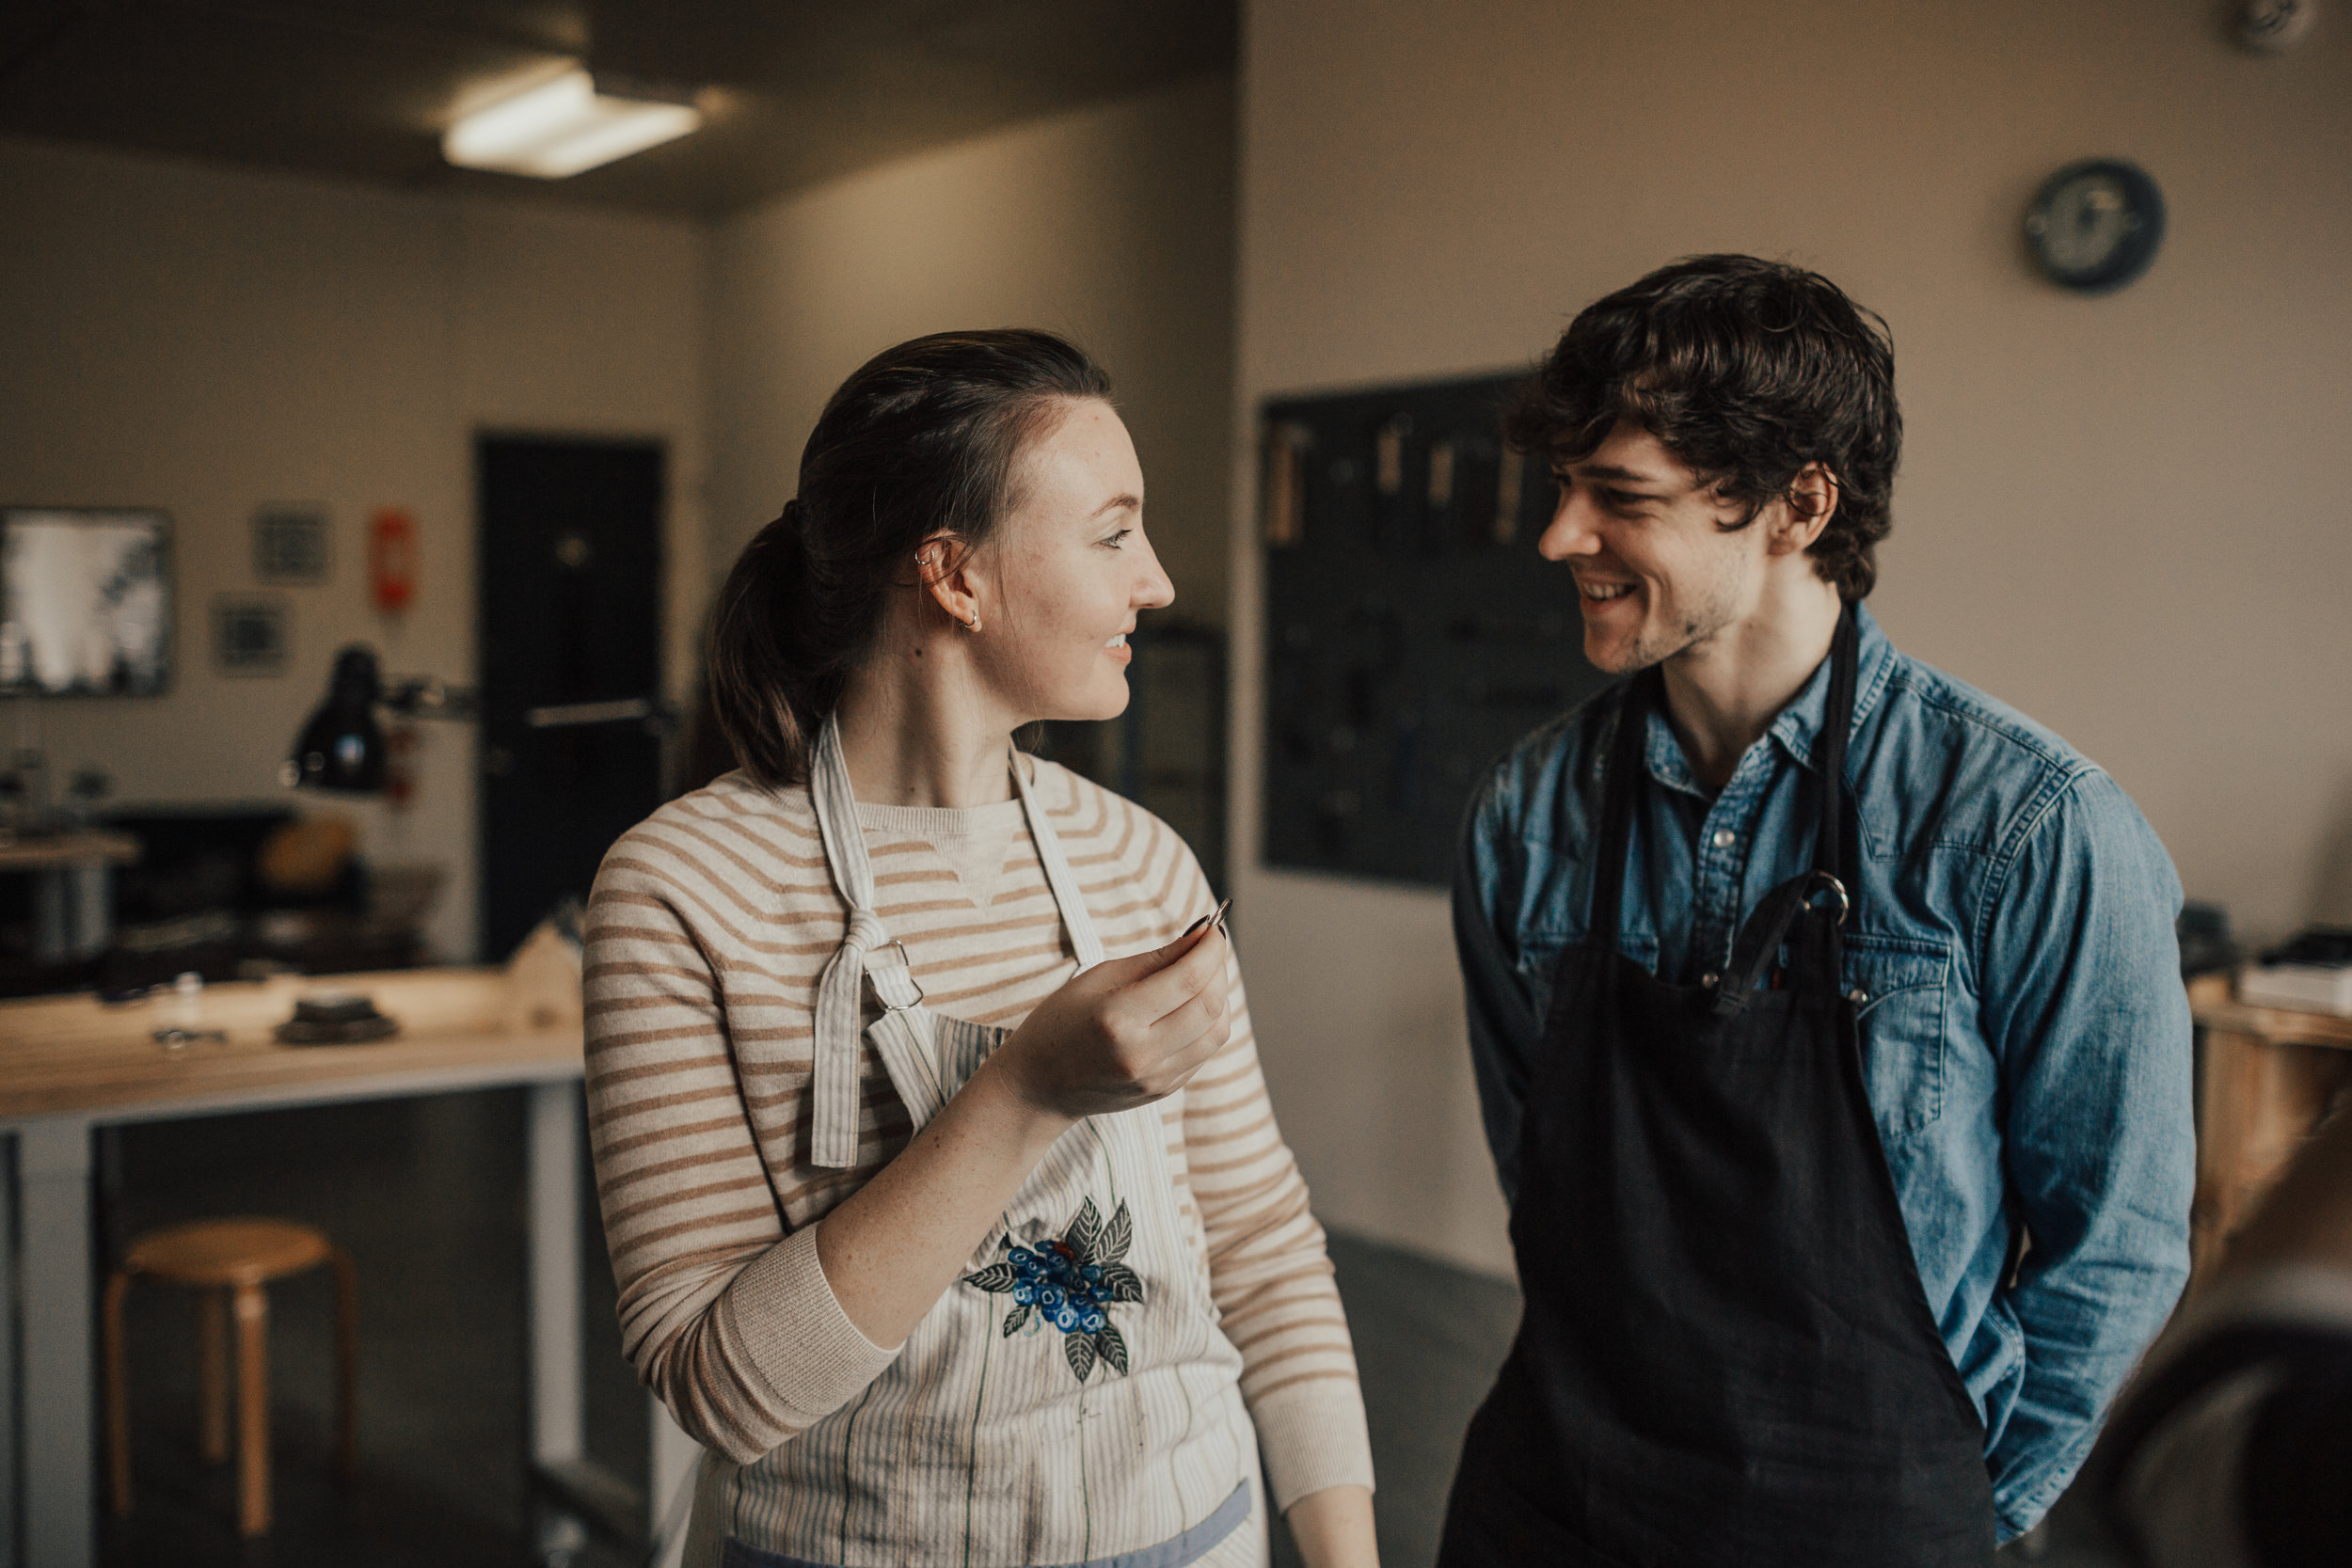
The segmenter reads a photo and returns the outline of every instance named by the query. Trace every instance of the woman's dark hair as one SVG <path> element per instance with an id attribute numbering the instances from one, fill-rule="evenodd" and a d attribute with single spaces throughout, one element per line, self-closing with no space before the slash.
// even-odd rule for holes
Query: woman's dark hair
<path id="1" fill-rule="evenodd" d="M 979 545 L 1014 503 L 1015 458 L 1025 441 L 1050 428 L 1064 403 L 1110 397 L 1110 379 L 1080 348 L 1045 331 L 1009 328 L 937 334 L 905 341 L 875 356 L 848 378 L 822 411 L 802 456 L 797 497 L 748 544 L 719 593 L 707 661 L 712 708 L 739 765 L 770 786 L 803 781 L 816 735 L 877 634 L 890 589 L 906 580 L 923 542 L 944 532 L 969 547 Z"/>
<path id="2" fill-rule="evenodd" d="M 1836 481 L 1836 511 L 1810 549 L 1818 574 L 1850 601 L 1866 598 L 1875 583 L 1874 546 L 1891 531 L 1891 490 L 1902 438 L 1890 335 L 1883 319 L 1858 306 L 1829 279 L 1795 266 L 1738 255 L 1707 255 L 1678 261 L 1591 305 L 1577 316 L 1526 388 L 1507 423 L 1513 445 L 1562 463 L 1588 457 L 1621 418 L 1647 431 L 1705 483 L 1745 508 L 1744 528 L 1810 464 L 1820 463 Z"/>

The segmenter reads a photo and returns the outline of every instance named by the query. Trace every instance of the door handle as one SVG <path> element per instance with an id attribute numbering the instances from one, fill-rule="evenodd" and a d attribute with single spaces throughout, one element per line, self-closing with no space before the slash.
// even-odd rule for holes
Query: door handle
<path id="1" fill-rule="evenodd" d="M 650 699 L 638 698 L 535 706 L 525 710 L 522 717 L 526 726 L 534 729 L 560 728 L 648 720 L 662 713 L 665 705 Z"/>

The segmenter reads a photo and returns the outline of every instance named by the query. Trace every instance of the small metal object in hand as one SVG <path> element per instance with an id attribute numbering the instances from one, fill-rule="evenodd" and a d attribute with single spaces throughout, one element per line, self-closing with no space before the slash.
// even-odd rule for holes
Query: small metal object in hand
<path id="1" fill-rule="evenodd" d="M 384 1038 L 397 1031 L 398 1022 L 376 1011 L 370 997 L 352 994 L 328 994 L 297 999 L 294 1019 L 276 1027 L 276 1037 L 283 1042 L 297 1044 L 356 1043 Z"/>
<path id="2" fill-rule="evenodd" d="M 1224 918 L 1232 901 L 1230 897 L 1221 902 L 1211 913 L 1197 920 L 1181 934 L 1178 940 L 1182 941 L 1204 926 L 1214 924 L 1230 941 L 1230 932 L 1226 930 Z"/>

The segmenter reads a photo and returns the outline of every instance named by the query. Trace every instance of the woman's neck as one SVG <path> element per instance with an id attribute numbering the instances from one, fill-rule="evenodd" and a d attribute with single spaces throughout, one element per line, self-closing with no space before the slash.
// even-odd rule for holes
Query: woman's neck
<path id="1" fill-rule="evenodd" d="M 969 664 L 950 639 L 918 635 L 909 641 L 884 638 L 884 647 L 850 676 L 835 711 L 854 799 L 870 804 L 964 809 L 1000 803 L 1012 796 L 1008 758 L 1012 728 L 982 692 Z"/>

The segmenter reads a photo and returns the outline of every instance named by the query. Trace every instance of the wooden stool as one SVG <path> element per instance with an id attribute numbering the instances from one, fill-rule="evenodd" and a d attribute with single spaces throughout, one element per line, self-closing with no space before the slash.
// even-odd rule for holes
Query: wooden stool
<path id="1" fill-rule="evenodd" d="M 201 1367 L 200 1452 L 208 1463 L 225 1460 L 228 1448 L 228 1316 L 235 1317 L 238 1386 L 239 1526 L 246 1538 L 267 1533 L 271 1519 L 265 1284 L 329 1262 L 335 1270 L 337 1301 L 338 1431 L 337 1475 L 347 1482 L 356 1477 L 356 1275 L 349 1257 L 313 1227 L 270 1218 L 230 1218 L 193 1222 L 148 1233 L 134 1241 L 121 1266 L 110 1275 L 104 1293 L 103 1328 L 112 1511 L 119 1518 L 131 1513 L 127 1386 L 122 1307 L 132 1277 L 142 1275 L 197 1289 L 199 1296 Z"/>

